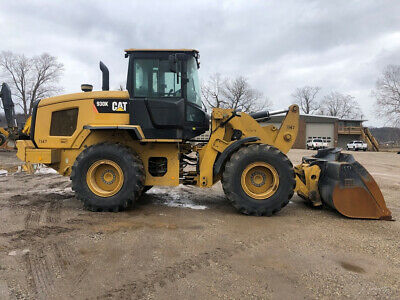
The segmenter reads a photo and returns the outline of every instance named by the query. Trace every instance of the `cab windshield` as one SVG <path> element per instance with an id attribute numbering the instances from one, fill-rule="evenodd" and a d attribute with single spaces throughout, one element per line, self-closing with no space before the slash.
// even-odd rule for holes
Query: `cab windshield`
<path id="1" fill-rule="evenodd" d="M 187 62 L 187 99 L 188 101 L 197 105 L 201 107 L 202 106 L 201 97 L 200 85 L 199 80 L 197 63 L 195 58 L 191 57 Z"/>
<path id="2" fill-rule="evenodd" d="M 197 63 L 195 58 L 192 55 L 186 62 L 186 72 L 187 80 L 182 80 L 182 74 L 180 70 L 176 72 L 170 70 L 170 66 L 167 58 L 163 59 L 159 58 L 155 59 L 143 58 L 138 58 L 134 60 L 134 93 L 135 97 L 157 98 L 180 98 L 184 96 L 182 93 L 182 88 L 184 88 L 186 92 L 186 97 L 188 101 L 201 107 L 202 105 Z"/>

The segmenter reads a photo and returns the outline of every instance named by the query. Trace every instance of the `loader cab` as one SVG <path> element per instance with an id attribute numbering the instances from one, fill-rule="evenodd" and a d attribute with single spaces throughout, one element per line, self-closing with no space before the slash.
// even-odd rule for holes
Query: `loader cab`
<path id="1" fill-rule="evenodd" d="M 135 125 L 140 125 L 146 138 L 163 139 L 180 139 L 187 140 L 206 132 L 209 127 L 209 118 L 202 109 L 200 85 L 198 76 L 199 60 L 198 51 L 185 49 L 179 50 L 146 50 L 128 49 L 125 54 L 129 59 L 127 86 L 130 96 L 130 124 Z"/>

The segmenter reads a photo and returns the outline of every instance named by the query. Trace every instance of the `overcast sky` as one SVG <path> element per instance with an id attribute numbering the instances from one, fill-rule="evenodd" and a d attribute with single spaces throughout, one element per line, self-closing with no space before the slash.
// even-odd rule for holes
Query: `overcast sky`
<path id="1" fill-rule="evenodd" d="M 321 86 L 320 97 L 334 90 L 353 95 L 361 106 L 368 121 L 367 125 L 382 126 L 384 122 L 375 117 L 371 92 L 379 75 L 387 64 L 400 64 L 400 1 L 367 0 L 353 1 L 348 0 L 338 1 L 201 1 L 33 1 L 6 1 L 0 1 L 0 51 L 8 50 L 30 56 L 47 52 L 57 57 L 65 66 L 65 71 L 61 84 L 67 92 L 79 92 L 81 83 L 92 83 L 95 89 L 101 89 L 101 74 L 98 68 L 98 61 L 102 60 L 110 69 L 111 88 L 116 88 L 120 84 L 125 85 L 127 65 L 123 50 L 127 48 L 197 48 L 201 55 L 200 77 L 204 80 L 211 74 L 217 72 L 227 76 L 245 75 L 252 86 L 263 92 L 273 102 L 275 110 L 293 103 L 291 95 L 295 88 L 305 85 Z"/>

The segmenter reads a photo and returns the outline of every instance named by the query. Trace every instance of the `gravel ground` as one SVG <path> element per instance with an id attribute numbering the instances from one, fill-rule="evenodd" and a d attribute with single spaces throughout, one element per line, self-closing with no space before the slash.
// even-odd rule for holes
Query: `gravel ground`
<path id="1" fill-rule="evenodd" d="M 12 152 L 0 152 L 0 170 L 9 170 L 0 174 L 0 299 L 47 298 L 90 298 L 201 299 L 224 298 L 230 299 L 259 298 L 302 299 L 365 298 L 400 299 L 400 226 L 398 222 L 347 219 L 332 211 L 308 208 L 298 196 L 294 196 L 289 205 L 273 217 L 251 217 L 238 214 L 228 203 L 219 184 L 209 190 L 183 186 L 172 189 L 159 187 L 151 189 L 132 210 L 119 213 L 93 213 L 84 210 L 71 191 L 69 179 L 41 170 L 34 175 L 17 172 L 19 163 Z M 400 155 L 393 153 L 358 153 L 354 155 L 375 177 L 395 218 L 400 218 Z M 310 155 L 313 151 L 293 150 L 288 155 L 294 163 L 298 163 L 303 155 Z"/>

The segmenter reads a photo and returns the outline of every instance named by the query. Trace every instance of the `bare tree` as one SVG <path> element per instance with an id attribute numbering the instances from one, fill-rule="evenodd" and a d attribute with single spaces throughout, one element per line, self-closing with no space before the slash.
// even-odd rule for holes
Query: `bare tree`
<path id="1" fill-rule="evenodd" d="M 50 96 L 61 90 L 57 85 L 57 84 L 63 71 L 63 64 L 58 62 L 57 58 L 45 53 L 39 56 L 36 56 L 29 58 L 24 55 L 20 55 L 9 52 L 2 52 L 0 55 L 0 68 L 6 81 L 10 84 L 13 92 L 13 96 L 17 99 L 16 104 L 22 108 L 26 120 L 31 115 L 34 102 L 39 99 Z"/>
<path id="2" fill-rule="evenodd" d="M 316 98 L 317 95 L 320 90 L 320 87 L 304 86 L 305 87 L 297 88 L 295 91 L 291 96 L 295 98 L 295 102 L 299 105 L 302 112 L 306 114 L 311 114 L 317 111 L 319 111 L 318 110 L 320 106 L 318 101 Z"/>
<path id="3" fill-rule="evenodd" d="M 395 126 L 400 126 L 400 65 L 388 65 L 383 72 L 382 76 L 377 80 L 376 85 L 376 89 L 372 92 L 376 99 L 376 104 L 379 115 L 386 118 L 388 122 Z"/>
<path id="4" fill-rule="evenodd" d="M 325 96 L 322 101 L 319 111 L 322 115 L 335 116 L 341 118 L 347 118 L 352 119 L 361 118 L 363 115 L 359 104 L 355 101 L 353 96 L 349 95 L 345 95 L 338 92 L 332 92 Z"/>
<path id="5" fill-rule="evenodd" d="M 218 72 L 210 77 L 206 83 L 202 85 L 202 96 L 207 106 L 212 108 L 214 107 L 229 108 L 245 112 L 254 112 L 268 108 L 272 106 L 268 98 L 264 98 L 261 92 L 251 87 L 247 79 L 241 76 L 231 79 L 223 78 Z"/>
<path id="6" fill-rule="evenodd" d="M 201 93 L 202 91 L 202 97 L 205 102 L 205 105 L 211 108 L 218 107 L 224 107 L 229 104 L 224 100 L 223 91 L 226 84 L 226 80 L 221 77 L 221 74 L 217 73 L 211 75 L 208 81 L 202 84 Z"/>

